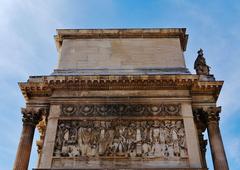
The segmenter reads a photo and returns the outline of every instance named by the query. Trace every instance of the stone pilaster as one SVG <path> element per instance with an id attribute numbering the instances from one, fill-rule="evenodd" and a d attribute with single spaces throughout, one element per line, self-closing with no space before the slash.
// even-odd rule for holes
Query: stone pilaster
<path id="1" fill-rule="evenodd" d="M 229 169 L 227 160 L 223 144 L 219 126 L 219 121 L 220 119 L 219 114 L 221 111 L 221 107 L 210 107 L 206 110 L 207 116 L 207 127 L 209 138 L 210 145 L 211 151 L 214 167 L 215 170 L 227 170 Z"/>
<path id="2" fill-rule="evenodd" d="M 22 120 L 23 122 L 23 126 L 21 135 L 19 143 L 16 157 L 13 169 L 16 170 L 27 170 L 29 162 L 32 145 L 32 143 L 34 135 L 34 131 L 36 126 L 42 118 L 42 111 L 44 110 L 37 108 L 22 108 L 22 112 L 23 116 Z"/>
<path id="3" fill-rule="evenodd" d="M 39 163 L 38 168 L 42 169 L 47 168 L 51 168 L 52 159 L 54 148 L 55 141 L 57 129 L 58 120 L 60 112 L 61 112 L 60 105 L 51 105 L 49 111 L 49 115 L 47 121 L 46 133 L 44 139 L 44 141 L 43 145 L 42 152 Z"/>
<path id="4" fill-rule="evenodd" d="M 202 164 L 203 168 L 207 168 L 206 157 L 206 152 L 207 140 L 204 139 L 204 135 L 203 134 L 206 129 L 207 125 L 206 124 L 206 119 L 205 114 L 202 109 L 201 109 L 195 108 L 197 109 L 193 109 L 194 120 L 197 128 L 198 137 L 199 141 L 199 145 L 202 157 L 201 156 L 202 162 Z"/>

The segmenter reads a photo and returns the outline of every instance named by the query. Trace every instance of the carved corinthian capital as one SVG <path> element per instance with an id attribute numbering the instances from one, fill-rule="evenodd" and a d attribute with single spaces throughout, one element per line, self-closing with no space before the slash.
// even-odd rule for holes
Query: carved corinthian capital
<path id="1" fill-rule="evenodd" d="M 210 107 L 206 109 L 207 117 L 207 121 L 208 123 L 213 122 L 217 122 L 217 124 L 220 119 L 219 114 L 221 111 L 221 107 Z"/>
<path id="2" fill-rule="evenodd" d="M 22 120 L 24 125 L 25 124 L 29 124 L 35 126 L 42 120 L 42 116 L 44 112 L 44 109 L 40 108 L 22 108 L 21 111 L 23 115 Z"/>
<path id="3" fill-rule="evenodd" d="M 196 124 L 197 128 L 200 133 L 204 132 L 206 128 L 206 125 L 205 114 L 202 108 L 194 108 L 193 111 L 194 120 Z"/>

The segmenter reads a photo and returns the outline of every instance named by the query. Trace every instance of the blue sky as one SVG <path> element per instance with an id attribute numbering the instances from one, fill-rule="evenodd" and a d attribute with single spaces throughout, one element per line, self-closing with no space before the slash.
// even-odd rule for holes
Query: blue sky
<path id="1" fill-rule="evenodd" d="M 203 48 L 208 65 L 212 67 L 211 72 L 215 75 L 216 79 L 225 81 L 218 103 L 222 107 L 221 120 L 220 124 L 224 143 L 230 167 L 232 170 L 236 170 L 240 168 L 240 114 L 240 95 L 238 91 L 240 88 L 240 48 L 240 36 L 239 32 L 240 26 L 240 1 L 236 0 L 203 0 L 199 1 L 175 0 L 77 0 L 44 0 L 46 1 L 38 0 L 33 1 L 29 0 L 0 0 L 0 86 L 0 111 L 1 115 L 0 122 L 0 170 L 7 170 L 12 169 L 22 126 L 20 108 L 25 106 L 24 100 L 18 87 L 17 82 L 22 81 L 26 81 L 30 75 L 49 75 L 57 65 L 57 55 L 53 37 L 56 28 L 137 28 L 142 27 L 146 28 L 151 27 L 186 27 L 189 35 L 188 47 L 185 56 L 187 66 L 193 74 L 193 63 L 196 57 L 196 53 L 199 48 Z M 34 141 L 29 169 L 35 167 L 37 156 L 36 146 Z M 212 169 L 211 156 L 208 148 L 207 156 L 209 168 Z M 38 137 L 36 132 L 35 139 Z"/>

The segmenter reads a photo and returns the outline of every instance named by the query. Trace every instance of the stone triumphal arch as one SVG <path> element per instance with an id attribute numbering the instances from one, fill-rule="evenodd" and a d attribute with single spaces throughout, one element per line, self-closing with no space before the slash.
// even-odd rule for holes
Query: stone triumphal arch
<path id="1" fill-rule="evenodd" d="M 26 107 L 22 109 L 23 127 L 16 158 L 14 165 L 15 170 L 27 170 L 35 128 L 39 130 L 40 138 L 37 142 L 38 150 L 38 157 L 37 170 L 63 169 L 170 169 L 207 170 L 205 155 L 207 142 L 203 136 L 203 132 L 207 130 L 215 170 L 227 170 L 228 166 L 221 137 L 219 126 L 219 114 L 222 110 L 216 104 L 223 82 L 214 79 L 214 75 L 210 74 L 210 68 L 206 63 L 203 50 L 199 50 L 194 66 L 197 74 L 191 74 L 186 67 L 184 58 L 188 37 L 184 28 L 172 28 L 168 29 L 58 29 L 55 38 L 59 59 L 58 65 L 52 74 L 44 76 L 30 76 L 27 82 L 20 82 L 19 85 L 26 102 Z"/>

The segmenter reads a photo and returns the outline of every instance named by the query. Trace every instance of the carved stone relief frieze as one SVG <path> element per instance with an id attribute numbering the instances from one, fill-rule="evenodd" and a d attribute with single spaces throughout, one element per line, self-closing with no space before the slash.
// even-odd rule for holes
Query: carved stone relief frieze
<path id="1" fill-rule="evenodd" d="M 117 120 L 107 121 L 97 120 L 93 121 L 85 120 L 59 120 L 55 143 L 54 153 L 53 157 L 79 157 L 96 159 L 101 158 L 111 158 L 118 159 L 116 158 L 139 159 L 149 159 L 176 160 L 185 159 L 188 157 L 186 143 L 184 126 L 182 120 L 149 120 L 147 121 L 143 120 L 139 121 L 127 120 Z"/>
<path id="2" fill-rule="evenodd" d="M 85 104 L 81 105 L 73 104 L 69 104 L 67 105 L 62 105 L 62 109 L 61 116 L 179 116 L 181 111 L 181 105 L 179 104 Z"/>

